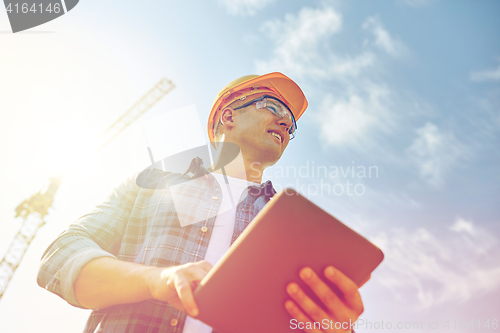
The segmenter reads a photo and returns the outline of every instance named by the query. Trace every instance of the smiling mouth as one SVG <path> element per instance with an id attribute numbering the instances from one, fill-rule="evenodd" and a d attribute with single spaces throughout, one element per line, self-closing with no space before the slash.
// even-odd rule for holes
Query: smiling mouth
<path id="1" fill-rule="evenodd" d="M 279 133 L 272 131 L 268 131 L 268 133 L 269 133 L 276 138 L 277 138 L 277 139 L 281 144 L 283 141 L 281 135 Z"/>

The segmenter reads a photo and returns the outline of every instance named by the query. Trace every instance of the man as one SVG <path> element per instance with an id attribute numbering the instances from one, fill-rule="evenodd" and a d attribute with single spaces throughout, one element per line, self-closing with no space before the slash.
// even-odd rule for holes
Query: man
<path id="1" fill-rule="evenodd" d="M 219 151 L 212 174 L 204 168 L 201 158 L 194 159 L 184 175 L 156 170 L 149 170 L 124 182 L 100 205 L 90 213 L 80 218 L 55 240 L 44 254 L 38 278 L 39 285 L 57 294 L 74 306 L 93 309 L 84 332 L 211 332 L 210 328 L 196 321 L 198 310 L 193 299 L 193 290 L 215 263 L 275 193 L 270 181 L 261 184 L 264 169 L 276 163 L 295 134 L 296 123 L 307 107 L 307 100 L 297 84 L 281 73 L 271 73 L 262 76 L 250 75 L 235 80 L 222 89 L 212 107 L 208 122 L 208 136 Z M 316 272 L 305 266 L 298 274 L 326 306 L 321 307 L 309 298 L 294 281 L 285 287 L 290 297 L 283 305 L 297 322 L 320 322 L 325 319 L 335 322 L 354 322 L 363 311 L 363 306 L 355 284 L 333 267 L 327 267 L 324 272 Z M 324 276 L 339 288 L 338 296 L 318 276 Z M 348 332 L 350 327 L 345 327 L 337 331 Z"/>

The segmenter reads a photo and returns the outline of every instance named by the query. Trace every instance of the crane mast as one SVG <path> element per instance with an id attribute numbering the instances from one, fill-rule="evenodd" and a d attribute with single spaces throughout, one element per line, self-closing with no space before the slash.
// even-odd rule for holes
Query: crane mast
<path id="1" fill-rule="evenodd" d="M 0 299 L 2 298 L 15 272 L 39 229 L 45 224 L 45 219 L 53 203 L 55 194 L 62 182 L 62 177 L 54 177 L 49 180 L 48 185 L 29 198 L 25 200 L 15 209 L 16 213 L 15 217 L 23 220 L 21 227 L 15 236 L 6 253 L 0 262 Z M 171 81 L 163 78 L 147 93 L 129 109 L 104 132 L 101 146 L 94 152 L 96 153 L 101 150 L 117 136 L 176 86 Z"/>

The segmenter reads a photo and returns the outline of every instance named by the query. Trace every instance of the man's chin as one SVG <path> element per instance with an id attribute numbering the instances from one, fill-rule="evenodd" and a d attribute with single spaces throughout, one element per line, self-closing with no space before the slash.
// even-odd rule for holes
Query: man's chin
<path id="1" fill-rule="evenodd" d="M 248 146 L 253 148 L 249 149 L 242 148 L 243 155 L 246 152 L 244 151 L 251 152 L 249 155 L 253 157 L 253 162 L 258 163 L 266 167 L 271 166 L 277 163 L 281 157 L 283 153 L 280 145 L 273 142 L 263 142 L 259 144 L 254 142 L 253 145 Z"/>
<path id="2" fill-rule="evenodd" d="M 262 162 L 268 166 L 271 166 L 277 163 L 281 157 L 283 153 L 283 152 L 280 147 L 277 147 L 277 145 L 271 145 L 273 146 L 268 146 L 264 153 L 261 154 L 261 158 Z"/>

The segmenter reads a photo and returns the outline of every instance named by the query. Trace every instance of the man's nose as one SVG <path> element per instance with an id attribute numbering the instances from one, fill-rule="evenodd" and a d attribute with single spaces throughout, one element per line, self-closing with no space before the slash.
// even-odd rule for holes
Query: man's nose
<path id="1" fill-rule="evenodd" d="M 293 123 L 290 115 L 288 114 L 281 118 L 278 118 L 277 120 L 277 124 L 286 128 L 287 130 L 290 129 Z"/>

